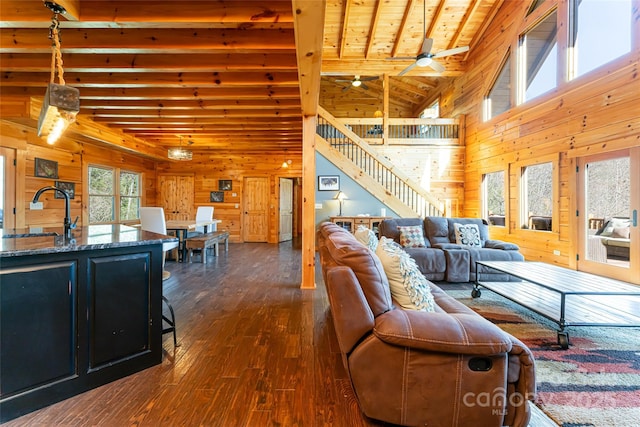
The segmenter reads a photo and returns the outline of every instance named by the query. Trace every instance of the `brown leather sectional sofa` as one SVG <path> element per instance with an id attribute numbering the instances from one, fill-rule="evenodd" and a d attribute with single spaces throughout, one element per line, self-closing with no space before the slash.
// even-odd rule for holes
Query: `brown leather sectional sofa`
<path id="1" fill-rule="evenodd" d="M 402 309 L 392 298 L 387 277 L 379 258 L 350 233 L 332 223 L 326 222 L 319 225 L 316 235 L 323 277 L 327 288 L 333 320 L 344 365 L 349 374 L 360 407 L 366 416 L 394 424 L 413 426 L 527 426 L 530 416 L 530 403 L 535 393 L 535 367 L 532 353 L 523 343 L 477 314 L 433 284 L 429 284 L 436 303 L 435 312 Z"/>

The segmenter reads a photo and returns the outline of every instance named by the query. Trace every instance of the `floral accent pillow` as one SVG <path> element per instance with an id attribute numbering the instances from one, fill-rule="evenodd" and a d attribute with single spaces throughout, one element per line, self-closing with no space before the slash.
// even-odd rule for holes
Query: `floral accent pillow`
<path id="1" fill-rule="evenodd" d="M 415 226 L 398 226 L 398 230 L 400 234 L 400 243 L 402 247 L 407 248 L 412 248 L 425 247 L 424 235 L 422 226 L 417 225 Z"/>
<path id="2" fill-rule="evenodd" d="M 403 308 L 431 312 L 435 311 L 435 302 L 431 292 L 430 283 L 419 270 L 415 261 L 392 239 L 381 236 L 376 253 L 382 264 L 389 283 L 391 295 L 398 304 Z"/>
<path id="3" fill-rule="evenodd" d="M 456 243 L 462 245 L 473 247 L 482 247 L 482 243 L 480 237 L 480 232 L 477 224 L 466 224 L 454 223 L 454 227 L 456 239 Z"/>

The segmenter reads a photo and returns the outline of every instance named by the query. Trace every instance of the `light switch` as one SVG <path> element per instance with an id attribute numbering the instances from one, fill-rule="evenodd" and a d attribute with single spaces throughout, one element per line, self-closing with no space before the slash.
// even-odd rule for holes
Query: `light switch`
<path id="1" fill-rule="evenodd" d="M 322 209 L 323 207 L 322 203 L 316 203 L 315 205 L 315 209 Z"/>
<path id="2" fill-rule="evenodd" d="M 30 202 L 30 209 L 33 210 L 42 210 L 43 208 L 43 203 L 41 202 L 35 202 L 37 203 Z"/>

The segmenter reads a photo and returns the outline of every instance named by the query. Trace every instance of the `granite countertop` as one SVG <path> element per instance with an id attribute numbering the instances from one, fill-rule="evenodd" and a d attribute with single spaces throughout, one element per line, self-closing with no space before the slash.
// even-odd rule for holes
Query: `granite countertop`
<path id="1" fill-rule="evenodd" d="M 164 242 L 177 241 L 176 237 L 166 236 L 142 230 L 136 227 L 116 224 L 112 225 L 95 225 L 84 227 L 79 227 L 72 230 L 72 239 L 65 239 L 62 227 L 26 229 L 0 230 L 0 257 L 8 257 L 65 252 L 81 251 L 112 248 L 138 246 L 150 244 L 160 244 Z"/>

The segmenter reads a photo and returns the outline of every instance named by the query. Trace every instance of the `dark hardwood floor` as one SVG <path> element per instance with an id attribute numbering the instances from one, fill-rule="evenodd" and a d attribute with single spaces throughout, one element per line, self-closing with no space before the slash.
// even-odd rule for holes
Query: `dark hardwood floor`
<path id="1" fill-rule="evenodd" d="M 301 255 L 299 241 L 278 244 L 230 244 L 229 252 L 209 257 L 207 264 L 167 262 L 166 267 L 172 274 L 164 283 L 164 292 L 175 308 L 179 348 L 174 349 L 171 334 L 164 335 L 165 356 L 162 364 L 8 422 L 4 426 L 297 426 L 380 426 L 385 424 L 366 419 L 360 412 L 340 357 L 319 268 L 317 290 L 301 290 Z"/>

